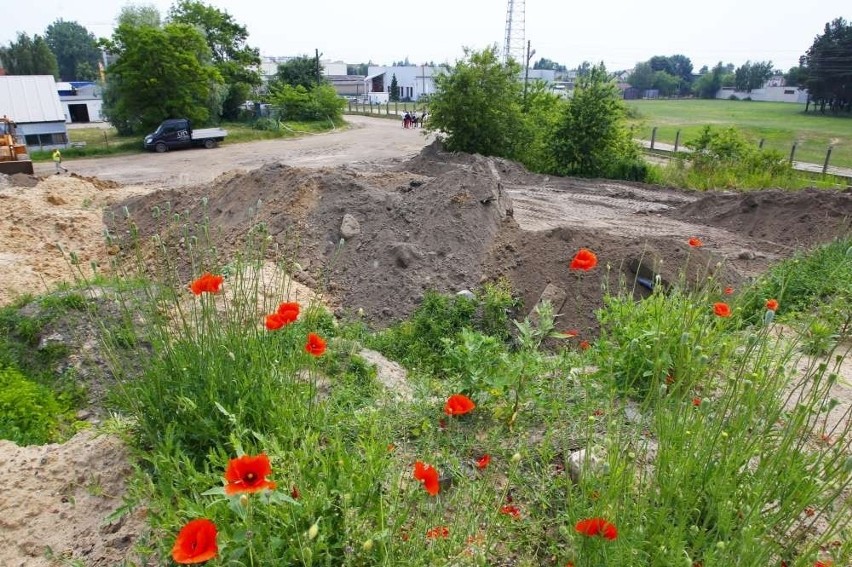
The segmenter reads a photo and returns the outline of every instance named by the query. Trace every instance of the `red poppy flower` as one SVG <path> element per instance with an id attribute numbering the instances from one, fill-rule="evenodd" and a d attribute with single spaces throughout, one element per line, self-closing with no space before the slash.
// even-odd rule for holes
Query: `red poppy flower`
<path id="1" fill-rule="evenodd" d="M 688 243 L 690 247 L 697 248 L 703 246 L 703 242 L 698 238 L 696 237 L 693 237 L 689 238 Z"/>
<path id="2" fill-rule="evenodd" d="M 692 405 L 696 407 L 700 406 L 702 402 L 701 398 L 699 397 L 694 397 L 692 400 Z"/>
<path id="3" fill-rule="evenodd" d="M 420 461 L 416 461 L 414 468 L 414 478 L 423 483 L 426 490 L 430 495 L 435 496 L 437 495 L 440 489 L 439 478 L 438 471 L 433 467 Z"/>
<path id="4" fill-rule="evenodd" d="M 431 529 L 427 530 L 426 534 L 426 538 L 431 539 L 441 539 L 449 537 L 449 528 L 446 526 L 438 526 Z"/>
<path id="5" fill-rule="evenodd" d="M 509 504 L 500 507 L 500 513 L 502 514 L 509 515 L 515 518 L 520 518 L 521 514 L 520 510 L 516 506 Z"/>
<path id="6" fill-rule="evenodd" d="M 723 290 L 724 295 L 732 295 L 734 292 L 735 291 L 733 287 L 729 286 Z"/>
<path id="7" fill-rule="evenodd" d="M 207 271 L 200 277 L 192 282 L 189 287 L 193 294 L 198 295 L 205 293 L 219 293 L 223 281 L 223 277 L 219 275 L 213 275 Z"/>
<path id="8" fill-rule="evenodd" d="M 487 468 L 490 462 L 491 458 L 489 454 L 484 454 L 476 463 L 477 467 L 481 470 Z"/>
<path id="9" fill-rule="evenodd" d="M 585 248 L 581 248 L 572 260 L 569 266 L 569 270 L 575 270 L 588 271 L 594 268 L 598 264 L 597 256 L 592 251 Z"/>
<path id="10" fill-rule="evenodd" d="M 284 324 L 288 324 L 294 321 L 298 318 L 300 311 L 299 303 L 295 302 L 285 302 L 280 304 L 277 310 L 277 314 L 283 318 Z"/>
<path id="11" fill-rule="evenodd" d="M 726 303 L 722 302 L 716 302 L 713 306 L 714 312 L 716 316 L 723 317 L 730 317 L 731 313 L 731 309 Z"/>
<path id="12" fill-rule="evenodd" d="M 217 530 L 214 523 L 210 520 L 201 518 L 190 521 L 181 529 L 177 537 L 172 550 L 172 557 L 175 562 L 181 564 L 193 564 L 202 563 L 214 558 L 218 551 L 216 540 Z"/>
<path id="13" fill-rule="evenodd" d="M 305 351 L 310 354 L 317 357 L 322 355 L 326 349 L 326 341 L 318 335 L 314 333 L 309 333 L 305 347 Z"/>
<path id="14" fill-rule="evenodd" d="M 466 396 L 461 394 L 454 394 L 448 398 L 444 408 L 444 413 L 450 416 L 457 415 L 463 415 L 468 413 L 473 410 L 476 406 L 472 400 Z"/>
<path id="15" fill-rule="evenodd" d="M 244 456 L 230 460 L 227 466 L 225 474 L 225 493 L 229 495 L 241 493 L 251 493 L 276 488 L 276 483 L 266 480 L 266 476 L 272 473 L 270 462 L 266 454 L 256 456 Z"/>
<path id="16" fill-rule="evenodd" d="M 817 561 L 814 563 L 814 567 L 831 567 L 833 566 L 833 562 L 828 560 L 824 561 Z"/>
<path id="17" fill-rule="evenodd" d="M 290 496 L 295 500 L 297 500 L 300 498 L 301 494 L 297 486 L 293 485 L 290 492 Z"/>
<path id="18" fill-rule="evenodd" d="M 581 350 L 586 350 L 590 348 L 590 342 L 587 340 L 583 340 L 578 345 Z"/>
<path id="19" fill-rule="evenodd" d="M 777 310 L 779 306 L 779 302 L 775 299 L 770 299 L 766 301 L 765 305 L 766 309 L 773 311 Z"/>
<path id="20" fill-rule="evenodd" d="M 602 518 L 589 518 L 577 522 L 575 526 L 575 530 L 582 535 L 591 536 L 600 536 L 611 541 L 617 539 L 617 528 L 611 523 Z"/>
<path id="21" fill-rule="evenodd" d="M 265 326 L 267 330 L 273 331 L 281 329 L 285 324 L 284 318 L 278 313 L 270 314 L 265 316 Z"/>

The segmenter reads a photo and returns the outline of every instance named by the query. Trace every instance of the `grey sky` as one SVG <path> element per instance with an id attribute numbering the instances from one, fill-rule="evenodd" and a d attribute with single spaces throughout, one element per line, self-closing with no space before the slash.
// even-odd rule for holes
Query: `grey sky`
<path id="1" fill-rule="evenodd" d="M 829 21 L 837 17 L 852 19 L 852 4 L 847 0 L 715 0 L 704 2 L 689 0 L 526 0 L 526 37 L 537 52 L 534 58 L 545 57 L 573 67 L 585 60 L 605 62 L 609 70 L 626 69 L 653 56 L 682 53 L 691 59 L 697 71 L 704 64 L 711 66 L 720 60 L 738 65 L 750 60 L 770 60 L 783 71 L 794 65 Z M 462 46 L 481 48 L 494 43 L 503 45 L 507 0 L 430 0 L 424 3 L 359 0 L 207 0 L 209 4 L 228 11 L 249 30 L 249 44 L 260 49 L 262 55 L 294 55 L 310 53 L 317 47 L 327 59 L 385 64 L 408 57 L 411 62 L 453 62 L 462 55 Z M 154 4 L 165 16 L 172 0 L 129 1 L 125 0 L 0 0 L 0 43 L 7 45 L 17 32 L 40 33 L 57 18 L 78 21 L 97 36 L 109 36 L 121 7 L 128 4 Z"/>

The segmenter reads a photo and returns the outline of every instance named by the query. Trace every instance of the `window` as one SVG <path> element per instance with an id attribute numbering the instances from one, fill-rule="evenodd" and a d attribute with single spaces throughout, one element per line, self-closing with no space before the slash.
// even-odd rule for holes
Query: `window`
<path id="1" fill-rule="evenodd" d="M 784 92 L 785 95 L 791 95 L 795 94 L 795 91 L 791 89 L 785 89 Z"/>

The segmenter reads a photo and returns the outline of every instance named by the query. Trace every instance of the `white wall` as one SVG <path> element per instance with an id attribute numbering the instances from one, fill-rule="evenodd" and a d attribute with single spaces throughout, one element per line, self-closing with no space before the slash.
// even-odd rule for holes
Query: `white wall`
<path id="1" fill-rule="evenodd" d="M 368 78 L 383 72 L 385 73 L 384 85 L 386 93 L 395 74 L 398 86 L 401 90 L 400 97 L 417 101 L 421 96 L 435 93 L 433 75 L 439 72 L 439 68 L 427 66 L 404 66 L 394 67 L 370 66 L 368 70 Z M 371 89 L 372 80 L 368 80 L 366 88 Z"/>
<path id="2" fill-rule="evenodd" d="M 718 99 L 730 99 L 732 95 L 741 100 L 745 99 L 749 97 L 754 101 L 799 103 L 803 104 L 807 102 L 808 95 L 807 90 L 794 87 L 769 86 L 759 89 L 755 89 L 750 92 L 737 91 L 732 88 L 728 87 L 723 88 L 718 91 L 716 97 Z"/>

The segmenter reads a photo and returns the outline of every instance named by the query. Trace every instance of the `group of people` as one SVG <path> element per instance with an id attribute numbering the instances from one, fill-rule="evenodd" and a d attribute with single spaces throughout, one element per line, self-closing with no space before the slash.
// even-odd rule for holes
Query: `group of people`
<path id="1" fill-rule="evenodd" d="M 416 111 L 406 111 L 403 116 L 402 123 L 403 121 L 403 128 L 415 128 L 419 126 L 423 127 L 422 126 L 427 114 L 425 110 L 418 115 Z"/>

